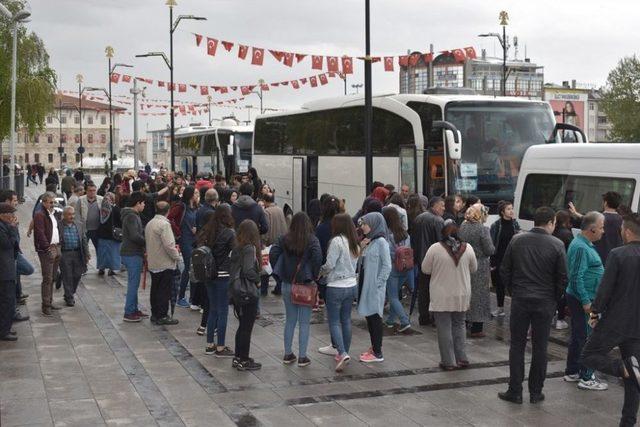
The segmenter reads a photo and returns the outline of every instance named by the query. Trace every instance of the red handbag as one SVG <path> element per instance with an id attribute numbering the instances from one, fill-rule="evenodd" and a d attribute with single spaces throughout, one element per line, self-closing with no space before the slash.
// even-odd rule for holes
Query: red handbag
<path id="1" fill-rule="evenodd" d="M 318 290 L 316 282 L 302 283 L 296 283 L 296 277 L 299 271 L 302 260 L 298 263 L 296 270 L 292 279 L 291 300 L 293 304 L 298 305 L 312 307 L 315 305 L 317 298 Z"/>

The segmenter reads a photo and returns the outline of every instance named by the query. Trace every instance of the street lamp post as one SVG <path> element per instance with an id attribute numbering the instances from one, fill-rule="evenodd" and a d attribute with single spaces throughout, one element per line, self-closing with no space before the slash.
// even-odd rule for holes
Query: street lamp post
<path id="1" fill-rule="evenodd" d="M 373 176 L 372 133 L 372 121 L 373 117 L 372 98 L 372 77 L 370 45 L 370 0 L 365 0 L 365 79 L 364 83 L 365 95 L 365 164 L 366 195 L 370 194 L 372 190 Z"/>
<path id="2" fill-rule="evenodd" d="M 212 98 L 209 94 L 207 97 L 208 103 L 208 126 L 211 126 L 211 102 Z"/>
<path id="3" fill-rule="evenodd" d="M 507 54 L 509 46 L 508 41 L 506 35 L 506 27 L 508 24 L 509 17 L 507 11 L 501 11 L 499 15 L 500 23 L 502 27 L 503 31 L 502 35 L 495 33 L 490 33 L 480 34 L 479 37 L 494 37 L 498 39 L 502 48 L 503 52 L 502 77 L 502 96 L 506 96 L 507 68 L 506 64 Z"/>
<path id="4" fill-rule="evenodd" d="M 30 11 L 24 9 L 12 14 L 4 5 L 0 4 L 0 12 L 13 22 L 12 58 L 11 96 L 11 121 L 9 155 L 9 188 L 15 190 L 15 168 L 14 164 L 16 137 L 16 91 L 17 69 L 17 50 L 18 24 L 26 22 L 31 15 Z M 0 182 L 2 182 L 2 172 L 1 170 L 3 165 L 0 165 Z"/>
<path id="5" fill-rule="evenodd" d="M 114 48 L 108 45 L 105 49 L 105 53 L 108 60 L 108 87 L 109 109 L 109 136 L 110 158 L 110 172 L 113 173 L 114 148 L 113 145 L 113 126 L 112 103 L 112 82 L 111 77 L 117 67 L 133 67 L 132 65 L 121 63 L 117 63 L 112 66 L 111 62 L 114 52 Z"/>
<path id="6" fill-rule="evenodd" d="M 359 89 L 363 87 L 363 84 L 361 83 L 359 84 L 353 84 L 351 85 L 352 89 L 354 89 L 356 90 L 356 94 L 359 94 Z"/>
<path id="7" fill-rule="evenodd" d="M 262 85 L 266 84 L 265 83 L 264 79 L 259 79 L 258 83 L 260 87 L 259 92 L 253 91 L 250 93 L 255 94 L 259 97 L 260 101 L 260 114 L 262 114 L 264 113 L 263 102 L 263 92 Z"/>
<path id="8" fill-rule="evenodd" d="M 80 155 L 80 167 L 83 168 L 83 159 L 84 149 L 83 145 L 82 124 L 82 95 L 83 91 L 82 87 L 83 77 L 80 73 L 76 77 L 78 84 L 78 101 L 79 123 L 79 131 L 80 139 L 79 141 L 80 145 L 77 150 Z"/>
<path id="9" fill-rule="evenodd" d="M 59 150 L 58 148 L 60 159 L 60 168 L 62 171 L 63 162 L 63 158 L 64 150 L 63 146 L 62 129 L 62 100 L 60 97 L 59 102 L 59 118 L 58 116 L 59 124 Z"/>

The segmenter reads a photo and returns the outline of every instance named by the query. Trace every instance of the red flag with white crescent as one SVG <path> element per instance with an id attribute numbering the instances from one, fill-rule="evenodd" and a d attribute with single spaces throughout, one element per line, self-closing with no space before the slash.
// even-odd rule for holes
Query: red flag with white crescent
<path id="1" fill-rule="evenodd" d="M 306 54 L 302 54 L 296 53 L 295 55 L 297 62 L 298 63 L 299 63 L 307 56 Z"/>
<path id="2" fill-rule="evenodd" d="M 200 91 L 201 95 L 209 95 L 209 90 L 208 86 L 200 86 Z"/>
<path id="3" fill-rule="evenodd" d="M 477 57 L 475 49 L 472 47 L 465 47 L 464 50 L 467 58 L 472 59 L 476 59 Z"/>
<path id="4" fill-rule="evenodd" d="M 318 85 L 316 76 L 312 76 L 310 77 L 309 78 L 309 82 L 310 80 L 311 87 L 317 87 Z"/>
<path id="5" fill-rule="evenodd" d="M 242 95 L 246 95 L 250 94 L 253 89 L 256 86 L 241 86 L 241 91 Z"/>
<path id="6" fill-rule="evenodd" d="M 417 53 L 412 53 L 414 54 L 411 54 L 408 60 L 408 65 L 410 66 L 416 66 L 420 58 L 421 54 Z"/>
<path id="7" fill-rule="evenodd" d="M 400 55 L 398 61 L 400 66 L 408 66 L 409 58 L 409 56 L 407 55 L 402 55 L 401 57 Z"/>
<path id="8" fill-rule="evenodd" d="M 307 83 L 307 78 L 303 78 L 299 79 L 300 83 L 304 85 Z"/>
<path id="9" fill-rule="evenodd" d="M 243 45 L 239 45 L 238 57 L 241 59 L 245 60 L 248 52 L 248 46 Z"/>
<path id="10" fill-rule="evenodd" d="M 220 92 L 221 94 L 225 94 L 228 93 L 228 88 L 225 86 L 221 87 L 220 88 Z"/>
<path id="11" fill-rule="evenodd" d="M 326 74 L 321 74 L 319 75 L 318 76 L 319 80 L 322 86 L 328 84 L 328 79 Z"/>
<path id="12" fill-rule="evenodd" d="M 264 49 L 260 48 L 253 47 L 252 50 L 253 50 L 252 55 L 252 62 L 250 62 L 254 65 L 258 65 L 262 66 L 263 65 L 264 53 Z"/>
<path id="13" fill-rule="evenodd" d="M 345 57 L 342 57 L 342 72 L 345 74 L 353 74 L 353 59 L 350 57 Z"/>
<path id="14" fill-rule="evenodd" d="M 236 91 L 238 88 L 238 86 L 231 86 L 229 87 L 232 91 Z"/>
<path id="15" fill-rule="evenodd" d="M 197 89 L 198 87 L 198 85 L 192 84 L 189 85 L 194 89 Z"/>
<path id="16" fill-rule="evenodd" d="M 163 81 L 158 81 L 158 87 L 165 87 L 165 82 Z"/>
<path id="17" fill-rule="evenodd" d="M 464 51 L 465 50 L 460 49 L 457 49 L 453 50 L 453 55 L 456 61 L 459 62 L 464 62 L 466 58 Z"/>
<path id="18" fill-rule="evenodd" d="M 266 83 L 259 85 L 261 86 L 261 90 L 264 91 L 268 91 L 270 90 L 269 86 L 270 85 Z"/>
<path id="19" fill-rule="evenodd" d="M 298 81 L 297 80 L 293 80 L 292 82 L 291 80 L 291 86 L 295 89 L 299 89 L 300 87 L 300 85 Z"/>
<path id="20" fill-rule="evenodd" d="M 433 60 L 433 53 L 428 53 L 423 55 L 423 61 L 427 64 L 431 63 Z"/>
<path id="21" fill-rule="evenodd" d="M 269 51 L 274 57 L 278 62 L 281 62 L 284 56 L 284 52 L 280 51 L 273 50 L 269 50 Z"/>
<path id="22" fill-rule="evenodd" d="M 283 86 L 288 86 L 289 82 L 290 81 L 284 81 L 279 83 Z"/>
<path id="23" fill-rule="evenodd" d="M 126 83 L 132 82 L 131 81 L 131 76 L 127 75 L 123 75 L 122 77 L 122 81 Z"/>
<path id="24" fill-rule="evenodd" d="M 120 78 L 120 74 L 118 73 L 112 73 L 110 77 L 111 82 L 116 84 L 118 83 Z"/>
<path id="25" fill-rule="evenodd" d="M 312 55 L 312 67 L 313 69 L 322 70 L 323 68 L 323 56 L 320 56 Z"/>
<path id="26" fill-rule="evenodd" d="M 276 82 L 270 84 L 272 85 L 270 86 L 275 87 L 279 87 L 280 83 Z"/>
<path id="27" fill-rule="evenodd" d="M 384 57 L 384 67 L 385 71 L 390 72 L 394 72 L 393 57 Z"/>
<path id="28" fill-rule="evenodd" d="M 293 66 L 294 54 L 290 52 L 285 52 L 283 62 L 285 66 L 291 67 Z"/>
<path id="29" fill-rule="evenodd" d="M 334 56 L 328 56 L 327 58 L 326 56 L 327 64 L 327 70 L 330 72 L 339 72 L 338 58 Z"/>
<path id="30" fill-rule="evenodd" d="M 233 42 L 225 41 L 221 41 L 221 43 L 227 52 L 230 52 L 234 45 L 234 43 Z"/>
<path id="31" fill-rule="evenodd" d="M 186 84 L 178 84 L 178 92 L 186 92 Z"/>
<path id="32" fill-rule="evenodd" d="M 218 40 L 216 39 L 211 38 L 207 38 L 207 51 L 208 55 L 215 56 L 218 44 Z"/>
<path id="33" fill-rule="evenodd" d="M 200 46 L 201 42 L 202 42 L 203 36 L 199 34 L 195 34 L 196 44 L 198 46 Z"/>

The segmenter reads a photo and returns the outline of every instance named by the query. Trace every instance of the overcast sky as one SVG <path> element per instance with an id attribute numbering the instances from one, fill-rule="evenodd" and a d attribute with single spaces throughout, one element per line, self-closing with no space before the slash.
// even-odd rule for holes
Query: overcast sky
<path id="1" fill-rule="evenodd" d="M 600 0 L 494 0 L 490 1 L 468 0 L 429 1 L 425 0 L 373 0 L 371 13 L 372 33 L 372 55 L 398 55 L 410 50 L 428 51 L 429 44 L 433 42 L 436 51 L 474 45 L 478 53 L 484 47 L 490 56 L 501 49 L 496 41 L 476 37 L 481 32 L 500 31 L 498 16 L 500 10 L 507 10 L 510 16 L 508 35 L 518 37 L 520 45 L 518 57 L 524 58 L 524 49 L 533 62 L 544 66 L 545 82 L 558 82 L 575 79 L 581 83 L 603 85 L 609 72 L 621 57 L 634 54 L 638 51 L 640 2 L 636 0 L 619 0 L 608 2 Z M 182 21 L 174 38 L 175 81 L 195 84 L 226 85 L 254 84 L 260 77 L 269 82 L 296 79 L 316 74 L 308 57 L 290 69 L 278 63 L 267 53 L 263 67 L 250 65 L 250 53 L 247 61 L 238 60 L 236 47 L 228 54 L 220 45 L 216 57 L 207 56 L 205 43 L 196 48 L 192 32 L 247 45 L 293 52 L 335 55 L 364 55 L 364 0 L 178 0 L 173 14 L 192 14 L 206 17 L 208 21 Z M 107 64 L 104 47 L 111 44 L 115 50 L 114 61 L 134 64 L 131 74 L 154 79 L 154 85 L 146 90 L 149 98 L 168 99 L 168 92 L 155 84 L 155 80 L 169 80 L 168 69 L 160 58 L 134 58 L 136 54 L 152 51 L 169 51 L 168 10 L 164 0 L 29 0 L 33 20 L 27 25 L 42 37 L 59 77 L 59 89 L 72 90 L 76 89 L 75 74 L 83 73 L 86 85 L 107 87 Z M 331 78 L 329 85 L 312 89 L 308 85 L 299 90 L 288 87 L 273 89 L 264 95 L 265 107 L 292 109 L 309 100 L 343 95 L 343 81 Z M 398 66 L 395 73 L 384 72 L 381 63 L 373 66 L 373 93 L 398 92 Z M 169 121 L 168 116 L 151 118 L 140 117 L 139 132 L 164 127 Z M 356 61 L 354 75 L 348 78 L 348 91 L 352 92 L 351 84 L 363 82 L 364 66 Z M 242 120 L 246 120 L 248 111 L 217 108 L 212 111 L 213 117 L 222 117 L 233 112 Z M 206 103 L 206 98 L 190 88 L 187 94 L 176 94 L 176 99 Z M 132 119 L 126 117 L 121 122 L 121 138 L 131 138 L 133 131 Z M 114 95 L 128 94 L 129 84 L 113 85 Z M 250 95 L 242 104 L 259 106 L 258 96 Z M 177 117 L 177 126 L 200 120 Z M 213 98 L 221 100 L 235 96 L 218 95 Z"/>

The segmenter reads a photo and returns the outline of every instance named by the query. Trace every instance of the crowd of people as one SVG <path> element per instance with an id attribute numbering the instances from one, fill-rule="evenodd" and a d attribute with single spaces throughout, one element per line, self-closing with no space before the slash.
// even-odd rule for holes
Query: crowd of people
<path id="1" fill-rule="evenodd" d="M 221 175 L 196 177 L 170 172 L 130 171 L 104 178 L 99 187 L 81 171 L 66 171 L 62 180 L 52 171 L 45 180 L 47 191 L 37 200 L 28 234 L 33 233 L 42 273 L 42 315 L 49 316 L 60 307 L 53 302 L 53 287 L 64 287 L 64 303 L 72 308 L 77 287 L 90 261 L 89 240 L 95 249 L 98 275 L 116 275 L 126 270 L 127 291 L 122 320 L 135 323 L 147 318 L 157 325 L 176 325 L 175 306 L 202 313 L 196 333 L 205 337 L 205 354 L 232 358 L 232 366 L 239 370 L 260 370 L 261 364 L 250 357 L 251 334 L 255 320 L 260 316 L 260 299 L 269 292 L 271 277 L 275 284 L 271 294 L 282 296 L 285 318 L 282 363 L 305 367 L 311 363 L 308 348 L 312 312 L 325 310 L 332 343 L 317 350 L 334 358 L 336 372 L 342 372 L 350 361 L 353 307 L 366 320 L 371 346 L 357 356 L 361 363 L 384 362 L 383 339 L 385 327 L 401 335 L 411 329 L 411 312 L 417 302 L 419 324 L 436 326 L 441 370 L 450 371 L 469 367 L 466 339 L 483 339 L 487 321 L 506 316 L 505 297 L 510 295 L 510 387 L 498 397 L 509 402 L 522 403 L 525 343 L 532 341 L 532 357 L 528 380 L 531 404 L 544 400 L 543 388 L 547 364 L 547 348 L 552 324 L 558 329 L 572 327 L 564 379 L 585 390 L 605 391 L 608 385 L 595 376 L 595 369 L 624 379 L 625 391 L 622 426 L 635 423 L 640 393 L 640 261 L 640 216 L 622 207 L 620 194 L 611 191 L 603 195 L 603 212 L 579 213 L 574 206 L 557 212 L 547 206 L 536 209 L 532 230 L 523 233 L 509 200 L 497 204 L 498 219 L 487 228 L 489 209 L 475 196 L 424 197 L 403 185 L 398 193 L 393 186 L 377 182 L 353 218 L 346 212 L 345 201 L 327 193 L 309 203 L 306 212 L 286 212 L 275 203 L 274 191 L 252 169 L 228 183 Z M 15 303 L 27 299 L 20 288 L 20 275 L 32 274 L 34 269 L 22 254 L 15 216 L 16 194 L 5 190 L 0 198 L 0 260 L 3 272 L 0 300 L 0 339 L 16 341 L 11 322 L 22 317 Z M 150 313 L 143 312 L 138 300 L 139 286 L 149 272 L 151 277 Z M 229 306 L 238 320 L 233 350 L 227 343 L 226 335 Z M 610 359 L 608 353 L 615 346 L 620 347 L 622 358 Z M 491 311 L 491 285 L 496 290 L 497 310 Z M 292 343 L 298 328 L 297 356 Z M 411 301 L 408 310 L 402 300 L 409 295 Z M 61 216 L 54 206 L 63 204 Z M 575 238 L 571 228 L 581 229 Z"/>

